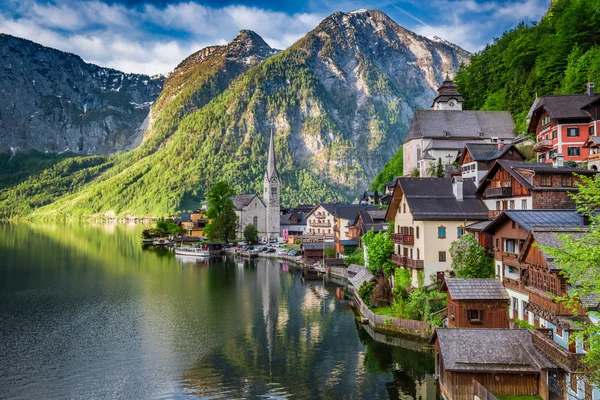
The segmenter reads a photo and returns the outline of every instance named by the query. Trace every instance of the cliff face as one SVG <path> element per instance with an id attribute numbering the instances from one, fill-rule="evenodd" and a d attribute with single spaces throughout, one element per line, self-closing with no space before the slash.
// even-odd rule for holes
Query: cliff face
<path id="1" fill-rule="evenodd" d="M 77 56 L 4 34 L 0 34 L 0 134 L 0 152 L 23 149 L 33 149 L 45 152 L 57 153 L 66 151 L 84 154 L 108 154 L 131 149 L 140 143 L 146 128 L 145 122 L 152 104 L 160 93 L 164 78 L 135 74 L 128 74 L 86 63 Z"/>

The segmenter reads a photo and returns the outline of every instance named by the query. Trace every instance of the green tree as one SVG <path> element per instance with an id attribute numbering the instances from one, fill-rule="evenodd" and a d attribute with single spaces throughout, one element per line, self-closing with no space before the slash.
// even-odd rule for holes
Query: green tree
<path id="1" fill-rule="evenodd" d="M 394 247 L 390 233 L 384 232 L 374 233 L 373 228 L 370 231 L 363 235 L 363 242 L 367 247 L 367 268 L 375 274 L 383 274 L 389 277 L 393 270 L 393 266 L 391 259 Z"/>
<path id="2" fill-rule="evenodd" d="M 443 163 L 441 158 L 438 158 L 437 162 L 431 166 L 430 171 L 430 175 L 433 177 L 441 178 L 445 176 L 445 172 Z"/>
<path id="3" fill-rule="evenodd" d="M 211 222 L 207 226 L 204 231 L 208 238 L 213 241 L 223 241 L 228 242 L 235 239 L 237 227 L 237 217 L 234 210 L 234 205 L 232 199 L 235 193 L 231 187 L 226 182 L 220 181 L 211 187 L 207 194 L 208 210 L 207 215 Z"/>
<path id="4" fill-rule="evenodd" d="M 348 256 L 344 258 L 344 264 L 347 266 L 354 264 L 364 266 L 364 252 L 362 248 L 356 247 L 351 255 Z"/>
<path id="5" fill-rule="evenodd" d="M 450 247 L 450 253 L 452 257 L 452 266 L 458 278 L 488 278 L 494 276 L 494 268 L 492 258 L 487 255 L 485 249 L 481 247 L 475 238 L 471 234 L 466 234 L 452 243 Z"/>
<path id="6" fill-rule="evenodd" d="M 590 228 L 580 235 L 557 234 L 557 236 L 562 242 L 562 246 L 554 247 L 540 246 L 541 250 L 553 258 L 554 264 L 560 269 L 563 276 L 567 277 L 572 288 L 569 292 L 569 296 L 558 299 L 570 306 L 575 306 L 579 299 L 590 297 L 600 299 L 600 218 L 595 211 L 600 208 L 600 178 L 597 174 L 595 177 L 580 177 L 582 181 L 578 192 L 572 195 L 576 203 L 578 211 L 590 218 Z M 590 323 L 584 323 L 581 331 L 574 331 L 574 337 L 579 340 L 586 341 L 589 347 L 584 357 L 584 361 L 587 366 L 587 377 L 596 384 L 600 384 L 600 324 Z"/>
<path id="7" fill-rule="evenodd" d="M 327 258 L 336 258 L 336 252 L 335 247 L 327 247 L 324 249 L 324 253 Z"/>
<path id="8" fill-rule="evenodd" d="M 248 224 L 244 229 L 243 233 L 245 241 L 249 243 L 256 243 L 258 240 L 258 231 L 255 225 L 253 224 Z"/>
<path id="9" fill-rule="evenodd" d="M 375 190 L 374 193 L 374 204 L 377 205 L 379 204 L 379 194 L 378 190 Z"/>

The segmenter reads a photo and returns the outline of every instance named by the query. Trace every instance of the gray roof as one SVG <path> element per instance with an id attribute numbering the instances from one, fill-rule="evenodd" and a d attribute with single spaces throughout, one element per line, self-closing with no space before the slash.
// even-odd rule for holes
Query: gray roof
<path id="1" fill-rule="evenodd" d="M 362 270 L 365 269 L 364 267 L 357 264 L 350 264 L 352 265 L 348 266 L 347 270 L 349 273 L 353 273 L 356 274 Z"/>
<path id="2" fill-rule="evenodd" d="M 457 85 L 447 77 L 446 78 L 442 85 L 438 90 L 439 94 L 433 101 L 432 107 L 436 102 L 447 102 L 451 99 L 455 99 L 460 102 L 464 102 L 465 101 L 462 95 L 457 90 Z"/>
<path id="3" fill-rule="evenodd" d="M 425 150 L 431 150 L 438 149 L 443 150 L 447 149 L 454 150 L 462 150 L 470 139 L 458 140 L 452 140 L 438 139 L 429 143 Z M 432 159 L 436 159 L 427 153 Z"/>
<path id="4" fill-rule="evenodd" d="M 582 297 L 580 300 L 583 306 L 587 309 L 598 309 L 600 306 L 600 294 L 595 293 L 591 293 Z"/>
<path id="5" fill-rule="evenodd" d="M 492 222 L 491 220 L 486 220 L 488 221 L 482 221 L 478 222 L 465 226 L 465 229 L 469 231 L 482 231 L 488 227 Z"/>
<path id="6" fill-rule="evenodd" d="M 400 178 L 398 181 L 402 191 L 409 205 L 411 213 L 416 220 L 488 220 L 488 209 L 484 202 L 474 196 L 476 188 L 472 181 L 463 181 L 463 200 L 459 201 L 454 197 L 451 178 Z"/>
<path id="7" fill-rule="evenodd" d="M 546 227 L 542 228 L 538 227 L 534 227 L 531 233 L 537 245 L 555 248 L 562 247 L 564 242 L 556 235 L 568 235 L 576 239 L 581 239 L 586 233 L 582 231 L 573 231 L 573 228 L 556 226 L 558 227 Z M 542 254 L 546 261 L 547 266 L 551 270 L 555 270 L 559 269 L 554 262 L 554 258 L 540 248 Z M 545 229 L 542 232 L 541 229 Z"/>
<path id="8" fill-rule="evenodd" d="M 368 282 L 374 280 L 375 278 L 373 274 L 363 267 L 358 266 L 356 267 L 360 267 L 360 269 L 356 274 L 354 277 L 349 278 L 350 283 L 352 284 L 354 288 L 359 289 L 363 282 Z"/>
<path id="9" fill-rule="evenodd" d="M 437 328 L 434 335 L 438 339 L 445 369 L 449 371 L 464 371 L 516 373 L 534 373 L 542 370 L 558 368 L 543 353 L 534 346 L 530 330 L 522 329 L 493 329 L 471 328 L 451 328 L 443 329 Z"/>
<path id="10" fill-rule="evenodd" d="M 304 251 L 305 250 L 323 250 L 330 247 L 335 247 L 335 244 L 332 242 L 305 242 L 301 245 Z"/>
<path id="11" fill-rule="evenodd" d="M 584 147 L 594 147 L 600 146 L 600 136 L 590 136 L 586 142 L 583 146 Z"/>
<path id="12" fill-rule="evenodd" d="M 564 227 L 579 227 L 583 226 L 583 217 L 575 210 L 505 210 L 502 214 L 495 218 L 489 226 L 485 230 L 487 231 L 494 228 L 498 224 L 507 218 L 510 218 L 526 230 L 529 231 L 534 227 L 555 227 L 559 226 Z"/>
<path id="13" fill-rule="evenodd" d="M 583 118 L 587 119 L 591 117 L 589 114 L 582 110 L 582 108 L 594 100 L 600 98 L 598 95 L 591 97 L 586 94 L 574 94 L 570 95 L 558 95 L 544 96 L 536 100 L 534 112 L 543 107 L 546 112 L 548 112 L 551 118 Z"/>
<path id="14" fill-rule="evenodd" d="M 359 211 L 374 210 L 380 210 L 377 206 L 372 205 L 368 205 L 348 204 L 339 203 L 335 205 L 335 214 L 334 214 L 336 218 L 347 219 L 353 221 L 356 217 Z"/>
<path id="15" fill-rule="evenodd" d="M 478 278 L 463 279 L 457 278 L 446 278 L 445 284 L 452 299 L 457 300 L 508 300 L 511 298 L 500 280 L 491 278 L 490 279 Z"/>
<path id="16" fill-rule="evenodd" d="M 520 154 L 521 154 L 519 150 L 512 144 L 505 144 L 499 148 L 497 143 L 466 143 L 465 147 L 471 155 L 474 161 L 489 161 L 497 159 L 501 157 L 512 148 Z"/>
<path id="17" fill-rule="evenodd" d="M 454 139 L 488 139 L 495 137 L 502 139 L 511 139 L 515 137 L 514 126 L 514 121 L 509 111 L 491 111 L 469 110 L 457 111 L 435 110 L 417 110 L 414 114 L 408 133 L 406 141 L 416 138 L 438 138 L 451 140 Z"/>
<path id="18" fill-rule="evenodd" d="M 241 210 L 246 206 L 250 204 L 253 199 L 258 196 L 255 194 L 242 194 L 244 195 L 240 195 L 232 197 L 232 200 L 234 204 L 234 206 L 237 210 Z"/>
<path id="19" fill-rule="evenodd" d="M 591 321 L 587 314 L 582 316 L 557 316 L 556 319 L 560 327 L 565 330 L 582 330 L 582 324 L 589 324 Z"/>

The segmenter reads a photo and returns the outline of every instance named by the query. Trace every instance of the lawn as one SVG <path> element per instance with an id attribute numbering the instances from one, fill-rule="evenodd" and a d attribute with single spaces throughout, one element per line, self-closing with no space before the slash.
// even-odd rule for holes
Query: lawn
<path id="1" fill-rule="evenodd" d="M 372 310 L 374 314 L 386 316 L 396 317 L 395 313 L 394 315 L 394 311 L 390 306 L 387 306 L 383 307 L 371 308 L 371 312 Z"/>

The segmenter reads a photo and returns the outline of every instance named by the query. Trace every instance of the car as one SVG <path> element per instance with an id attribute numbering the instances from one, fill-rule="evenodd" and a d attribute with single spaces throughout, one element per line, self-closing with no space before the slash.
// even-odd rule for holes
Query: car
<path id="1" fill-rule="evenodd" d="M 268 249 L 268 247 L 261 247 L 257 249 L 259 250 L 257 251 L 262 252 L 266 252 Z"/>
<path id="2" fill-rule="evenodd" d="M 268 248 L 266 252 L 267 253 L 276 253 L 276 249 L 274 248 Z"/>

